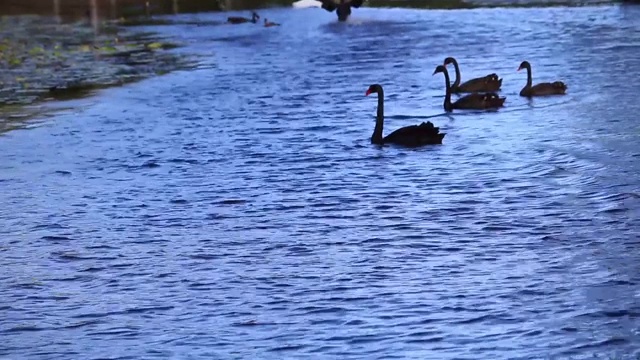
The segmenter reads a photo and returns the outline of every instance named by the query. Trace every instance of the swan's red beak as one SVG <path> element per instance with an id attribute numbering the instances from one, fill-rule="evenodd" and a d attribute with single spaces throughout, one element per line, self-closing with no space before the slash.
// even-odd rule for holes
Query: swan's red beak
<path id="1" fill-rule="evenodd" d="M 370 89 L 368 89 L 365 94 L 365 96 L 367 96 L 371 94 L 372 92 L 372 90 Z"/>
<path id="2" fill-rule="evenodd" d="M 518 71 L 522 70 L 522 68 L 520 65 L 517 70 Z"/>

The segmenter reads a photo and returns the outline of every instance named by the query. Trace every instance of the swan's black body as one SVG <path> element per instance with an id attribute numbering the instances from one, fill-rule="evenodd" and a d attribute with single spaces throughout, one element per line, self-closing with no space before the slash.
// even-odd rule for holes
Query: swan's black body
<path id="1" fill-rule="evenodd" d="M 396 130 L 383 138 L 384 108 L 384 93 L 381 85 L 374 84 L 370 86 L 365 95 L 366 96 L 372 93 L 378 93 L 378 104 L 375 128 L 371 138 L 371 143 L 379 145 L 390 144 L 394 144 L 409 147 L 416 147 L 426 145 L 442 144 L 442 141 L 446 134 L 439 132 L 439 128 L 434 126 L 431 122 L 424 122 L 418 125 L 407 126 Z"/>
<path id="2" fill-rule="evenodd" d="M 228 17 L 227 22 L 233 24 L 238 24 L 250 22 L 255 23 L 257 23 L 257 21 L 260 17 L 256 12 L 252 12 L 252 18 L 250 19 L 242 17 Z"/>

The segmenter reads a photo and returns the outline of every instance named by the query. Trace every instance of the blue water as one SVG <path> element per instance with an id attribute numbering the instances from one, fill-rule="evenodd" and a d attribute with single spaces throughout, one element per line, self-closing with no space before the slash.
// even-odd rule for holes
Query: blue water
<path id="1" fill-rule="evenodd" d="M 0 357 L 8 359 L 196 359 L 637 359 L 640 355 L 640 154 L 639 91 L 640 7 L 607 7 L 455 10 L 358 9 L 349 23 L 337 23 L 334 15 L 315 9 L 269 9 L 260 13 L 282 27 L 215 25 L 228 14 L 178 15 L 179 25 L 148 27 L 186 45 L 177 51 L 201 56 L 199 68 L 161 76 L 65 104 L 66 108 L 28 128 L 0 136 Z M 457 111 L 445 116 L 442 108 L 444 79 L 433 71 L 448 55 L 458 58 L 464 80 L 494 72 L 502 76 L 506 108 L 486 113 Z M 371 146 L 376 100 L 363 95 L 372 82 L 385 86 L 386 134 L 399 127 L 430 120 L 447 133 L 443 145 L 411 149 Z M 562 80 L 569 86 L 568 95 L 528 100 L 517 96 L 527 77 L 516 70 L 522 59 L 532 63 L 534 82 Z"/>

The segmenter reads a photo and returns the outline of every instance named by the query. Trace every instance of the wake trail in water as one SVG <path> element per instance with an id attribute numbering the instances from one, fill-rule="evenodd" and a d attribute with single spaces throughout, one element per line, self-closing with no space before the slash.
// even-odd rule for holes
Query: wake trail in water
<path id="1" fill-rule="evenodd" d="M 478 115 L 497 112 L 504 113 L 508 113 L 524 111 L 529 111 L 532 109 L 541 108 L 548 108 L 567 104 L 571 102 L 571 100 L 567 100 L 545 105 L 535 106 L 520 106 L 511 108 L 507 107 L 498 109 L 480 110 L 458 110 L 461 112 L 442 113 L 431 115 L 406 115 L 402 114 L 390 115 L 385 115 L 385 118 L 392 119 L 409 119 L 413 118 L 420 119 L 426 119 L 445 116 L 453 118 L 455 116 L 467 116 Z"/>

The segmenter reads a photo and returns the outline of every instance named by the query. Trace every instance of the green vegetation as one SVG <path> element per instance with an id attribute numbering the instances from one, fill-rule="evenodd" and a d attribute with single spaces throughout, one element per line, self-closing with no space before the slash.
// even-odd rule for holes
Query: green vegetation
<path id="1" fill-rule="evenodd" d="M 165 42 L 152 34 L 126 31 L 115 24 L 104 23 L 98 35 L 86 22 L 59 24 L 50 18 L 35 16 L 0 17 L 0 84 L 0 109 L 13 105 L 28 105 L 42 100 L 83 96 L 97 89 L 126 83 L 154 75 L 189 66 L 188 60 L 166 51 L 179 45 Z"/>

